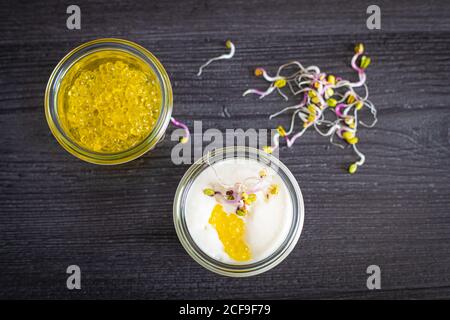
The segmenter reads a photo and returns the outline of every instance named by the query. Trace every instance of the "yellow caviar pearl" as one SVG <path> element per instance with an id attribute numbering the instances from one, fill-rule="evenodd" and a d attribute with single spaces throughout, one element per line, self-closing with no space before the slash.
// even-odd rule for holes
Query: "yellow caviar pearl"
<path id="1" fill-rule="evenodd" d="M 208 222 L 215 228 L 224 247 L 224 251 L 233 259 L 237 261 L 247 261 L 251 259 L 251 252 L 249 247 L 245 241 L 245 222 L 234 213 L 229 214 L 225 212 L 222 205 L 218 204 L 214 207 Z"/>
<path id="2" fill-rule="evenodd" d="M 102 153 L 111 153 L 124 151 L 136 145 L 145 139 L 155 127 L 161 108 L 161 87 L 153 71 L 142 69 L 127 63 L 126 59 L 110 59 L 107 51 L 98 54 L 103 56 L 102 63 L 93 68 L 83 68 L 85 63 L 82 59 L 71 68 L 79 72 L 69 70 L 67 75 L 63 78 L 60 91 L 62 97 L 58 107 L 63 128 L 72 139 L 81 146 L 91 151 Z"/>

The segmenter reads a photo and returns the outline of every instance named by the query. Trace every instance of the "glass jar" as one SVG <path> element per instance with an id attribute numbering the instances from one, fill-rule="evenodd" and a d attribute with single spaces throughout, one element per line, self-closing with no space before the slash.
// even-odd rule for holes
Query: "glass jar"
<path id="1" fill-rule="evenodd" d="M 105 38 L 92 41 L 83 44 L 69 52 L 58 64 L 50 76 L 47 86 L 45 96 L 45 111 L 48 124 L 52 133 L 63 148 L 73 155 L 88 162 L 107 165 L 124 163 L 137 158 L 155 147 L 159 140 L 163 138 L 165 132 L 170 121 L 172 110 L 172 87 L 168 76 L 162 65 L 153 54 L 141 46 L 132 42 L 120 39 Z M 64 129 L 58 111 L 58 95 L 62 80 L 70 68 L 81 59 L 85 58 L 102 50 L 122 52 L 130 55 L 153 70 L 161 87 L 161 110 L 155 125 L 147 137 L 129 149 L 115 153 L 107 153 L 95 152 L 82 147 L 71 138 Z"/>
<path id="2" fill-rule="evenodd" d="M 304 205 L 301 191 L 295 178 L 285 165 L 272 155 L 266 153 L 258 149 L 246 147 L 228 147 L 213 150 L 194 163 L 187 171 L 180 182 L 175 195 L 173 211 L 175 228 L 179 239 L 184 248 L 194 260 L 207 269 L 216 273 L 232 277 L 243 277 L 255 275 L 262 273 L 274 267 L 286 258 L 295 246 L 300 236 L 302 230 L 304 219 Z M 259 261 L 247 264 L 229 264 L 214 259 L 201 250 L 190 235 L 185 216 L 185 204 L 190 188 L 195 180 L 208 166 L 226 159 L 234 159 L 253 159 L 271 168 L 281 177 L 287 188 L 292 201 L 293 214 L 288 234 L 280 246 L 269 256 Z"/>

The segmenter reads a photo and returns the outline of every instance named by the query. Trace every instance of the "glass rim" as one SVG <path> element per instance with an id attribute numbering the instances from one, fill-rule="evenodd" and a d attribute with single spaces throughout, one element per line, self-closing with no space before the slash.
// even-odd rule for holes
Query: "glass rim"
<path id="1" fill-rule="evenodd" d="M 62 58 L 54 69 L 48 81 L 45 94 L 45 113 L 48 125 L 53 135 L 62 147 L 71 154 L 80 159 L 91 163 L 107 165 L 110 164 L 121 164 L 136 159 L 155 147 L 156 144 L 162 139 L 169 124 L 172 112 L 173 104 L 173 95 L 170 80 L 166 71 L 157 58 L 149 51 L 143 47 L 133 42 L 126 40 L 114 38 L 101 38 L 84 43 L 73 49 Z M 161 104 L 161 110 L 156 124 L 147 137 L 134 146 L 124 151 L 113 153 L 101 153 L 92 151 L 82 147 L 70 138 L 66 133 L 59 122 L 58 113 L 57 98 L 60 84 L 66 73 L 76 62 L 85 57 L 96 52 L 104 50 L 113 50 L 125 52 L 140 60 L 151 68 L 155 73 L 161 86 L 162 99 Z"/>
<path id="2" fill-rule="evenodd" d="M 263 273 L 273 268 L 284 260 L 290 253 L 298 242 L 303 228 L 304 220 L 304 203 L 302 193 L 297 181 L 290 171 L 279 159 L 261 150 L 249 147 L 237 146 L 239 147 L 228 147 L 215 149 L 209 152 L 190 166 L 180 181 L 176 191 L 173 207 L 173 215 L 174 223 L 177 235 L 182 245 L 189 255 L 198 263 L 205 268 L 218 274 L 233 277 L 247 277 Z M 247 264 L 231 264 L 218 261 L 208 255 L 200 249 L 190 235 L 185 219 L 185 201 L 190 188 L 193 182 L 198 176 L 202 172 L 212 163 L 211 160 L 218 162 L 223 160 L 232 158 L 237 159 L 239 158 L 260 160 L 278 173 L 285 184 L 291 197 L 293 208 L 293 216 L 289 232 L 282 244 L 269 256 L 259 261 Z"/>

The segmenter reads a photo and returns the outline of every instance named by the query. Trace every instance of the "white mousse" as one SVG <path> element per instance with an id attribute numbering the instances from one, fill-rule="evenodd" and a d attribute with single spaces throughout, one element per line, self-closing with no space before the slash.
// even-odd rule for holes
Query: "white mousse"
<path id="1" fill-rule="evenodd" d="M 186 201 L 185 214 L 187 226 L 191 236 L 199 248 L 213 259 L 230 264 L 245 264 L 259 261 L 269 256 L 278 249 L 286 238 L 292 223 L 293 213 L 293 207 L 291 197 L 285 184 L 276 171 L 262 163 L 252 159 L 236 158 L 234 159 L 226 159 L 213 164 L 198 175 L 189 190 Z M 204 189 L 218 184 L 219 180 L 212 167 L 214 168 L 222 182 L 228 185 L 233 185 L 250 177 L 258 177 L 260 170 L 265 169 L 270 183 L 279 185 L 279 191 L 277 195 L 271 196 L 269 200 L 265 200 L 266 196 L 264 191 L 255 192 L 257 199 L 251 206 L 247 214 L 242 218 L 245 222 L 246 231 L 245 239 L 251 251 L 252 260 L 243 262 L 238 262 L 230 258 L 225 252 L 216 230 L 209 222 L 212 210 L 218 202 L 216 198 L 207 196 L 203 193 Z M 235 206 L 227 204 L 223 206 L 227 213 L 234 214 Z"/>

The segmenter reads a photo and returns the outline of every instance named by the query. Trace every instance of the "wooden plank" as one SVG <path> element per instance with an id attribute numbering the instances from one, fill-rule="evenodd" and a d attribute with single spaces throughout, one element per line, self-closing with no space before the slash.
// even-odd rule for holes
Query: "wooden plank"
<path id="1" fill-rule="evenodd" d="M 119 1 L 78 1 L 82 11 L 82 30 L 70 31 L 65 28 L 65 3 L 20 2 L 0 7 L 0 134 L 0 298 L 450 298 L 450 126 L 449 86 L 450 62 L 450 3 L 442 1 L 429 2 L 413 1 L 379 2 L 382 12 L 382 31 L 369 31 L 365 26 L 366 4 L 355 1 L 351 4 L 298 1 L 182 1 L 147 2 Z M 379 110 L 379 123 L 374 129 L 361 130 L 361 148 L 367 156 L 367 164 L 354 176 L 345 175 L 344 168 L 354 158 L 350 151 L 331 147 L 326 139 L 310 132 L 292 149 L 282 148 L 280 157 L 298 179 L 305 199 L 306 215 L 304 230 L 298 245 L 286 261 L 268 273 L 248 279 L 233 279 L 217 276 L 203 269 L 188 256 L 178 242 L 172 222 L 172 202 L 176 187 L 187 166 L 176 166 L 169 159 L 174 143 L 167 137 L 156 150 L 131 163 L 112 167 L 94 166 L 75 159 L 61 148 L 48 130 L 43 109 L 43 96 L 48 77 L 60 58 L 72 48 L 85 41 L 104 36 L 120 37 L 138 42 L 156 54 L 168 71 L 174 88 L 174 115 L 192 125 L 194 120 L 203 120 L 203 129 L 272 128 L 278 123 L 268 119 L 268 115 L 290 104 L 275 96 L 261 101 L 253 97 L 240 97 L 244 89 L 266 85 L 251 74 L 257 65 L 273 71 L 282 63 L 295 59 L 350 78 L 354 76 L 348 65 L 354 42 L 363 41 L 373 61 L 368 72 L 368 83 L 372 100 Z M 229 38 L 237 44 L 235 59 L 210 65 L 200 80 L 195 75 L 200 65 L 208 58 L 223 52 L 223 42 Z M 79 264 L 83 273 L 82 291 L 67 291 L 65 268 L 71 264 Z M 382 268 L 382 291 L 366 290 L 366 267 L 375 263 Z M 288 115 L 279 119 L 284 125 L 289 122 Z"/>

